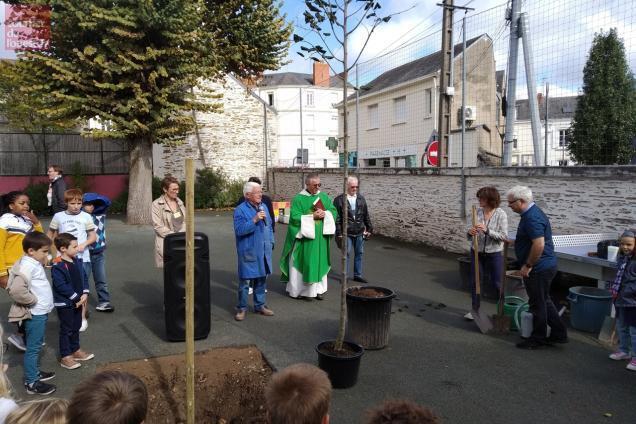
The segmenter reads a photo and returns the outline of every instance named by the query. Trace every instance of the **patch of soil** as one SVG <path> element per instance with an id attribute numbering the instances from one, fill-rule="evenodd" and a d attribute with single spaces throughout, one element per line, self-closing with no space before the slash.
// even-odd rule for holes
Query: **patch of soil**
<path id="1" fill-rule="evenodd" d="M 359 353 L 344 342 L 341 350 L 335 350 L 335 342 L 329 342 L 324 344 L 319 348 L 320 352 L 326 355 L 329 355 L 341 358 L 347 358 L 355 356 Z"/>
<path id="2" fill-rule="evenodd" d="M 264 396 L 264 389 L 272 374 L 273 370 L 255 346 L 244 346 L 213 349 L 195 353 L 195 396 L 196 422 L 204 424 L 221 424 L 266 423 L 266 410 Z M 185 354 L 176 355 L 113 363 L 99 367 L 98 371 L 109 370 L 121 370 L 137 376 L 146 384 L 149 396 L 148 414 L 145 422 L 149 424 L 186 423 L 186 375 Z"/>
<path id="3" fill-rule="evenodd" d="M 348 292 L 352 295 L 355 296 L 371 298 L 379 298 L 386 297 L 387 293 L 383 291 L 371 288 L 353 288 Z"/>

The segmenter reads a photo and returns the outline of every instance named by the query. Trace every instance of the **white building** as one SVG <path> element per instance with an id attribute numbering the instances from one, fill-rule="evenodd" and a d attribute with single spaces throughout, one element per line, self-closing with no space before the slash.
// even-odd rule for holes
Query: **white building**
<path id="1" fill-rule="evenodd" d="M 338 134 L 338 115 L 334 105 L 342 101 L 342 81 L 336 77 L 330 77 L 328 64 L 314 63 L 313 74 L 294 73 L 290 72 L 266 74 L 255 89 L 257 93 L 265 102 L 276 110 L 278 127 L 275 129 L 278 137 L 277 156 L 272 158 L 271 166 L 278 167 L 303 166 L 301 147 L 304 151 L 304 167 L 339 167 L 339 158 L 335 139 Z"/>
<path id="2" fill-rule="evenodd" d="M 547 154 L 542 157 L 547 157 L 547 166 L 566 166 L 575 164 L 569 154 L 567 147 L 569 140 L 568 134 L 577 104 L 577 96 L 557 97 L 548 99 L 548 122 L 547 145 Z M 516 101 L 516 118 L 513 138 L 514 140 L 511 161 L 512 166 L 545 166 L 546 164 L 534 164 L 534 151 L 530 118 L 529 101 L 525 99 Z M 541 150 L 545 150 L 546 139 L 545 134 L 545 100 L 540 94 L 538 98 L 541 126 L 540 134 L 541 138 L 540 142 Z"/>

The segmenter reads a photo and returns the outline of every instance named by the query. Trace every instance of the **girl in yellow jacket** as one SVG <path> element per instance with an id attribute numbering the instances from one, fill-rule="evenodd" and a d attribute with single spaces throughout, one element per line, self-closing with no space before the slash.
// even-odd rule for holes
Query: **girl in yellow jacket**
<path id="1" fill-rule="evenodd" d="M 29 198 L 26 194 L 20 191 L 12 191 L 2 196 L 1 202 L 2 208 L 0 219 L 0 287 L 5 288 L 7 284 L 9 271 L 14 264 L 18 261 L 23 254 L 22 241 L 27 233 L 34 231 L 43 232 L 42 226 L 38 218 L 30 211 Z M 19 349 L 26 350 L 20 329 L 17 334 L 13 334 L 7 338 L 11 343 Z"/>

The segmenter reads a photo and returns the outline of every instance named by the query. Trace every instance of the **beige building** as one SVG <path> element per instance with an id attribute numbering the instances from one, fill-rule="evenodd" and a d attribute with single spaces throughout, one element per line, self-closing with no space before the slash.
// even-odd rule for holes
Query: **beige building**
<path id="1" fill-rule="evenodd" d="M 425 154 L 427 146 L 437 137 L 441 51 L 385 72 L 361 88 L 359 95 L 358 117 L 359 140 L 356 135 L 355 95 L 349 97 L 348 105 L 349 125 L 349 150 L 359 161 L 360 167 L 430 167 Z M 466 55 L 467 59 L 467 88 L 466 101 L 468 126 L 464 140 L 464 165 L 470 167 L 500 163 L 502 143 L 496 127 L 497 106 L 494 57 L 491 38 L 485 34 L 467 41 Z M 464 57 L 461 44 L 454 47 L 454 94 L 452 101 L 451 137 L 449 148 L 449 166 L 462 166 L 461 138 L 459 134 L 461 101 L 461 70 Z M 339 107 L 339 127 L 340 149 L 342 152 L 343 124 L 342 102 Z"/>
<path id="2" fill-rule="evenodd" d="M 229 74 L 221 81 L 209 81 L 204 85 L 210 95 L 223 95 L 219 98 L 208 98 L 210 102 L 219 103 L 222 107 L 221 112 L 195 113 L 197 125 L 195 132 L 188 135 L 183 143 L 174 146 L 162 145 L 153 145 L 153 174 L 160 177 L 170 174 L 180 179 L 185 179 L 184 159 L 188 157 L 197 159 L 197 167 L 220 169 L 230 178 L 236 180 L 246 180 L 251 176 L 257 176 L 263 179 L 266 175 L 266 162 L 270 165 L 277 162 L 277 112 L 238 79 Z"/>

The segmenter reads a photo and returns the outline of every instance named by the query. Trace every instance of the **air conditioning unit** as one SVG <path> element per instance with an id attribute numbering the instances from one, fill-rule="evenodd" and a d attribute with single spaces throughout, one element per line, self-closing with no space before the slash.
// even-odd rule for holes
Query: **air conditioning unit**
<path id="1" fill-rule="evenodd" d="M 471 125 L 476 119 L 476 107 L 474 106 L 465 106 L 465 110 L 464 117 L 466 121 L 467 125 Z M 462 111 L 461 106 L 458 110 L 458 125 L 461 125 L 462 119 Z"/>

